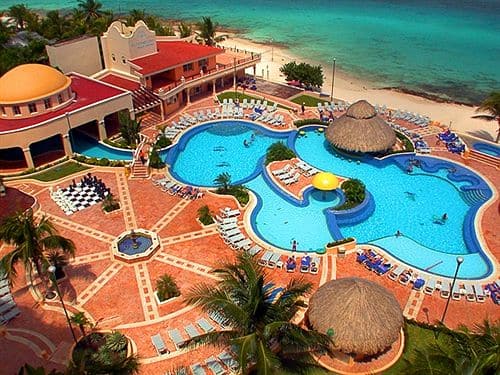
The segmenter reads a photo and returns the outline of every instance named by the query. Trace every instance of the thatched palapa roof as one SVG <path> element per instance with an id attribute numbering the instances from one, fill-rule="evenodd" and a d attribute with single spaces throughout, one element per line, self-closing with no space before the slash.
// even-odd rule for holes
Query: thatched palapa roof
<path id="1" fill-rule="evenodd" d="M 389 347 L 398 339 L 404 322 L 402 311 L 398 302 L 391 292 L 378 284 L 364 279 L 352 277 L 329 281 L 319 288 L 311 298 L 307 314 L 310 326 L 317 331 L 323 333 L 333 330 L 333 340 L 335 348 L 345 353 L 354 353 L 360 355 L 373 355 L 381 352 Z"/>
<path id="2" fill-rule="evenodd" d="M 352 152 L 379 152 L 388 150 L 396 143 L 396 135 L 392 128 L 380 117 L 377 114 L 373 106 L 365 100 L 360 100 L 349 107 L 346 113 L 333 122 L 328 128 L 325 133 L 328 140 L 332 145 L 340 149 Z"/>

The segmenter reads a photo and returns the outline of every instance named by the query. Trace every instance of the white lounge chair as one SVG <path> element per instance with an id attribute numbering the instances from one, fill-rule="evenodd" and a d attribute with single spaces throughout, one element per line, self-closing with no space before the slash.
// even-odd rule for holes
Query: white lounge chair
<path id="1" fill-rule="evenodd" d="M 388 274 L 388 278 L 394 281 L 396 281 L 406 268 L 404 266 L 398 265 L 397 267 Z"/>
<path id="2" fill-rule="evenodd" d="M 479 283 L 475 283 L 473 286 L 475 294 L 476 301 L 482 303 L 486 301 L 486 299 L 483 287 Z"/>
<path id="3" fill-rule="evenodd" d="M 272 173 L 274 176 L 278 176 L 283 174 L 288 173 L 288 171 L 293 167 L 289 164 L 286 164 L 284 167 L 277 170 L 272 171 Z"/>
<path id="4" fill-rule="evenodd" d="M 440 294 L 441 297 L 447 299 L 449 296 L 451 291 L 450 290 L 450 283 L 447 281 L 446 281 L 442 283 Z"/>
<path id="5" fill-rule="evenodd" d="M 195 327 L 193 324 L 188 324 L 188 325 L 184 327 L 184 329 L 190 338 L 194 338 L 200 335 L 200 333 Z"/>
<path id="6" fill-rule="evenodd" d="M 152 342 L 156 350 L 159 355 L 166 354 L 169 352 L 165 345 L 165 344 L 160 334 L 155 334 L 157 335 L 151 336 L 151 338 Z"/>
<path id="7" fill-rule="evenodd" d="M 226 373 L 226 371 L 223 367 L 217 360 L 215 357 L 211 356 L 205 362 L 207 366 L 211 371 L 214 375 L 222 375 Z"/>
<path id="8" fill-rule="evenodd" d="M 168 334 L 170 338 L 173 342 L 177 350 L 183 347 L 185 343 L 185 341 L 183 337 L 181 335 L 178 329 L 172 329 L 168 331 Z"/>
<path id="9" fill-rule="evenodd" d="M 318 274 L 319 270 L 320 262 L 321 262 L 321 258 L 317 256 L 316 256 L 312 258 L 311 266 L 309 272 L 312 274 Z"/>
<path id="10" fill-rule="evenodd" d="M 464 286 L 466 298 L 467 301 L 471 302 L 475 302 L 476 300 L 475 294 L 473 288 L 471 284 L 466 283 Z"/>
<path id="11" fill-rule="evenodd" d="M 215 330 L 215 328 L 209 321 L 204 318 L 201 318 L 196 321 L 196 322 L 199 327 L 206 333 L 211 332 Z"/>
<path id="12" fill-rule="evenodd" d="M 223 351 L 217 356 L 225 366 L 232 370 L 233 372 L 238 371 L 239 367 L 238 363 L 231 354 L 226 351 Z"/>
<path id="13" fill-rule="evenodd" d="M 277 264 L 280 260 L 281 256 L 281 254 L 277 253 L 273 253 L 271 257 L 268 261 L 267 263 L 267 267 L 271 268 L 275 268 Z"/>
<path id="14" fill-rule="evenodd" d="M 267 266 L 269 260 L 270 260 L 274 253 L 273 252 L 268 250 L 268 251 L 265 252 L 258 262 L 260 266 Z"/>
<path id="15" fill-rule="evenodd" d="M 203 368 L 199 363 L 196 363 L 192 365 L 191 364 L 190 368 L 193 375 L 206 375 L 206 372 Z"/>
<path id="16" fill-rule="evenodd" d="M 435 289 L 436 280 L 434 278 L 430 277 L 428 281 L 425 283 L 423 292 L 428 295 L 432 295 Z"/>

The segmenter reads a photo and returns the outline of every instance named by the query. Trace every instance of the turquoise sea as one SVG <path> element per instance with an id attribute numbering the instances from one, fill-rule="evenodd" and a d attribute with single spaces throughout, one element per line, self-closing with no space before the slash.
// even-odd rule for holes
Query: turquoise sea
<path id="1" fill-rule="evenodd" d="M 394 87 L 437 95 L 459 101 L 477 103 L 490 91 L 500 89 L 500 24 L 497 19 L 500 12 L 500 0 L 272 0 L 233 1 L 223 0 L 200 1 L 196 0 L 185 2 L 166 0 L 111 0 L 102 2 L 106 9 L 111 9 L 116 13 L 125 13 L 134 7 L 169 18 L 196 20 L 209 15 L 225 26 L 242 30 L 242 36 L 259 41 L 281 43 L 289 46 L 291 52 L 308 60 L 312 60 L 328 64 L 335 56 L 338 68 L 347 73 L 369 81 L 376 87 Z M 24 3 L 34 9 L 70 9 L 76 7 L 77 1 L 47 0 L 31 0 Z M 17 0 L 2 0 L 0 7 L 5 8 L 23 1 Z"/>

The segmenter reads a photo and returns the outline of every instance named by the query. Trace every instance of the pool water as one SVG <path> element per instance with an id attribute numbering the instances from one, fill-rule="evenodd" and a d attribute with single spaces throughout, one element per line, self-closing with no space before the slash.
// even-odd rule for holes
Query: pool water
<path id="1" fill-rule="evenodd" d="M 152 243 L 152 239 L 146 236 L 136 235 L 134 240 L 132 240 L 131 236 L 127 236 L 118 242 L 118 250 L 122 253 L 128 255 L 133 255 L 140 254 L 144 252 L 151 247 Z M 133 245 L 135 241 L 135 246 Z"/>
<path id="2" fill-rule="evenodd" d="M 122 150 L 114 148 L 102 143 L 80 131 L 73 131 L 71 134 L 71 143 L 74 152 L 92 158 L 106 158 L 109 160 L 132 160 L 133 155 L 132 151 Z"/>
<path id="3" fill-rule="evenodd" d="M 500 146 L 493 145 L 488 143 L 476 142 L 478 143 L 474 143 L 472 147 L 476 150 L 485 154 L 499 158 L 500 158 Z"/>
<path id="4" fill-rule="evenodd" d="M 359 224 L 339 227 L 343 237 L 355 237 L 359 243 L 374 243 L 384 248 L 395 257 L 408 264 L 445 276 L 453 276 L 455 259 L 458 254 L 465 256 L 468 264 L 462 277 L 478 278 L 486 276 L 491 268 L 482 251 L 469 248 L 464 237 L 464 225 L 473 225 L 466 222 L 466 216 L 471 208 L 460 195 L 460 188 L 472 184 L 468 182 L 454 182 L 449 179 L 446 165 L 433 173 L 428 173 L 418 168 L 410 175 L 397 165 L 394 157 L 383 163 L 352 159 L 338 154 L 332 149 L 322 133 L 310 129 L 305 131 L 305 136 L 297 137 L 296 131 L 279 133 L 266 130 L 258 131 L 258 126 L 240 121 L 224 121 L 192 129 L 185 134 L 169 155 L 172 174 L 184 182 L 200 186 L 214 186 L 214 179 L 222 172 L 230 173 L 233 182 L 243 182 L 257 197 L 258 203 L 252 214 L 252 226 L 255 233 L 269 244 L 285 249 L 290 249 L 292 239 L 298 241 L 298 251 L 317 251 L 334 239 L 331 223 L 325 214 L 326 210 L 339 204 L 339 194 L 331 193 L 325 197 L 313 189 L 306 189 L 302 203 L 287 197 L 263 174 L 263 158 L 269 145 L 277 141 L 285 142 L 294 149 L 299 157 L 316 168 L 349 178 L 357 178 L 364 182 L 375 203 L 374 213 Z M 257 130 L 253 143 L 248 147 L 243 146 L 243 140 L 249 140 Z M 395 234 L 398 230 L 405 235 L 396 239 Z M 446 212 L 448 218 L 444 222 L 440 220 Z"/>

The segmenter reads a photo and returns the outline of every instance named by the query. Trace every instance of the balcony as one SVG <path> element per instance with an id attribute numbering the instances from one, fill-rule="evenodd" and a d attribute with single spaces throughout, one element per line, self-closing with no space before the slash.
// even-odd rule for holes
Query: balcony
<path id="1" fill-rule="evenodd" d="M 260 61 L 261 55 L 246 51 L 240 50 L 236 50 L 228 48 L 224 48 L 226 53 L 217 56 L 216 68 L 195 75 L 188 78 L 183 78 L 174 82 L 167 82 L 155 81 L 153 88 L 155 93 L 162 99 L 175 95 L 184 89 L 194 87 L 199 85 L 225 76 L 237 70 L 245 69 L 254 65 Z"/>

